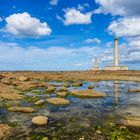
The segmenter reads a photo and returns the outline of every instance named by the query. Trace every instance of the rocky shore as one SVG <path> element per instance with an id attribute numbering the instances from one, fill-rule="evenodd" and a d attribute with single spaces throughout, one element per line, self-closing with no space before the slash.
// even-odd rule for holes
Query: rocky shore
<path id="1" fill-rule="evenodd" d="M 50 117 L 48 115 L 42 115 L 40 112 L 41 108 L 48 104 L 48 106 L 60 106 L 65 107 L 71 104 L 70 98 L 82 98 L 86 99 L 107 98 L 107 93 L 96 90 L 97 85 L 92 83 L 92 84 L 87 85 L 86 89 L 81 89 L 85 81 L 91 82 L 95 82 L 103 80 L 123 80 L 140 82 L 140 71 L 110 72 L 100 71 L 101 72 L 85 71 L 75 71 L 71 72 L 0 72 L 0 107 L 6 111 L 4 112 L 15 113 L 23 113 L 29 119 L 25 120 L 31 125 L 34 125 L 35 127 L 42 126 L 48 127 L 48 125 L 52 126 L 49 122 Z M 0 121 L 0 140 L 11 136 L 12 133 L 14 133 L 13 127 Z M 135 120 L 134 118 L 125 118 L 122 122 L 122 126 L 127 126 L 140 127 L 140 119 Z M 103 138 L 102 134 L 104 131 L 100 129 L 96 129 L 95 132 L 96 138 Z M 128 92 L 139 92 L 140 89 L 129 89 Z M 72 118 L 72 122 L 76 121 Z M 28 96 L 29 93 L 33 96 Z M 80 138 L 83 139 L 85 138 Z M 19 127 L 20 130 L 20 126 Z M 44 139 L 45 140 L 45 136 Z"/>

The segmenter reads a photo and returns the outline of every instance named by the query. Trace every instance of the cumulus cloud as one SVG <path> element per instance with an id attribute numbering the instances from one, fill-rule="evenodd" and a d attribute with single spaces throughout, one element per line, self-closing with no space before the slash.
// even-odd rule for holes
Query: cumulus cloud
<path id="1" fill-rule="evenodd" d="M 57 5 L 58 4 L 58 0 L 50 0 L 50 4 L 53 5 Z"/>
<path id="2" fill-rule="evenodd" d="M 74 8 L 68 8 L 70 9 L 66 9 L 64 17 L 64 23 L 65 25 L 80 24 L 90 24 L 92 22 L 91 18 L 92 16 L 92 12 L 86 13 L 85 14 L 80 12 L 80 11 Z"/>
<path id="3" fill-rule="evenodd" d="M 101 40 L 97 38 L 90 38 L 88 39 L 87 39 L 83 42 L 88 43 L 95 43 L 100 44 L 101 42 Z"/>
<path id="4" fill-rule="evenodd" d="M 16 36 L 31 37 L 38 37 L 48 35 L 50 35 L 52 30 L 49 28 L 47 23 L 45 22 L 42 23 L 40 20 L 34 17 L 30 17 L 32 16 L 28 13 L 26 12 L 22 13 L 13 14 L 6 18 L 6 24 L 7 22 L 5 29 L 8 32 Z"/>
<path id="5" fill-rule="evenodd" d="M 140 25 L 139 27 L 140 23 L 140 18 L 122 18 L 116 21 L 114 21 L 109 25 L 108 30 L 110 32 L 119 36 L 131 37 L 132 36 L 140 36 Z"/>
<path id="6" fill-rule="evenodd" d="M 96 3 L 99 4 L 99 8 L 95 10 L 95 13 L 99 13 L 110 14 L 114 16 L 114 15 L 127 16 L 127 17 L 130 16 L 140 16 L 140 1 L 138 0 L 95 0 Z"/>

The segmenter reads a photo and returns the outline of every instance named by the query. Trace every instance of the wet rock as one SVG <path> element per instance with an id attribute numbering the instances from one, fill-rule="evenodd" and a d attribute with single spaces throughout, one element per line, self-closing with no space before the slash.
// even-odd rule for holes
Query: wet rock
<path id="1" fill-rule="evenodd" d="M 67 94 L 68 93 L 64 91 L 62 92 L 58 92 L 57 95 L 61 97 L 65 97 Z"/>
<path id="2" fill-rule="evenodd" d="M 18 76 L 18 80 L 24 82 L 24 81 L 28 81 L 30 79 L 24 76 L 20 76 L 19 78 Z"/>
<path id="3" fill-rule="evenodd" d="M 4 101 L 3 100 L 3 99 L 0 95 L 0 102 Z"/>
<path id="4" fill-rule="evenodd" d="M 47 92 L 51 93 L 49 92 L 54 92 L 55 91 L 55 87 L 53 86 L 48 86 L 47 91 Z"/>
<path id="5" fill-rule="evenodd" d="M 24 98 L 26 96 L 15 93 L 12 93 L 12 91 L 10 95 L 10 93 L 0 94 L 3 99 L 16 100 L 20 100 Z"/>
<path id="6" fill-rule="evenodd" d="M 2 140 L 2 139 L 6 140 L 7 137 L 11 134 L 12 128 L 6 124 L 0 124 L 0 139 Z"/>
<path id="7" fill-rule="evenodd" d="M 75 82 L 71 85 L 74 86 L 78 87 L 76 86 L 82 86 L 83 85 L 82 82 Z"/>
<path id="8" fill-rule="evenodd" d="M 68 91 L 68 88 L 64 87 L 62 87 L 58 90 L 59 92 Z"/>
<path id="9" fill-rule="evenodd" d="M 128 92 L 140 92 L 140 89 L 129 89 Z"/>
<path id="10" fill-rule="evenodd" d="M 122 120 L 122 124 L 126 126 L 131 126 L 140 127 L 140 117 L 126 117 Z"/>
<path id="11" fill-rule="evenodd" d="M 55 105 L 66 105 L 70 104 L 70 101 L 66 99 L 58 97 L 53 97 L 55 98 L 50 98 L 46 99 L 47 102 Z"/>
<path id="12" fill-rule="evenodd" d="M 35 105 L 43 105 L 45 102 L 45 100 L 39 100 L 35 102 Z"/>
<path id="13" fill-rule="evenodd" d="M 37 116 L 32 118 L 32 123 L 36 125 L 46 125 L 48 122 L 48 117 L 42 116 Z"/>
<path id="14" fill-rule="evenodd" d="M 96 86 L 94 85 L 90 85 L 89 84 L 88 89 L 92 89 Z"/>
<path id="15" fill-rule="evenodd" d="M 88 89 L 86 90 L 72 90 L 71 93 L 72 95 L 80 97 L 84 97 L 87 98 L 85 97 L 91 98 L 104 97 L 107 95 L 104 93 L 99 92 L 92 90 Z"/>
<path id="16" fill-rule="evenodd" d="M 31 113 L 35 112 L 35 109 L 34 109 L 30 107 L 20 107 L 14 106 L 16 107 L 9 107 L 8 110 L 12 112 L 18 112 L 27 113 Z"/>

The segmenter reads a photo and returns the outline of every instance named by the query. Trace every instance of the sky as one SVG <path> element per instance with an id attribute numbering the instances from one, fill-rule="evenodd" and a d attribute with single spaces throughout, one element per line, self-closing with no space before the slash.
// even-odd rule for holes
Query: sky
<path id="1" fill-rule="evenodd" d="M 41 71 L 74 70 L 87 70 L 91 69 L 95 59 L 99 59 L 101 68 L 107 65 L 113 65 L 114 38 L 115 34 L 119 39 L 119 64 L 122 65 L 128 66 L 130 70 L 136 70 L 140 69 L 140 0 L 66 0 L 41 0 L 37 1 L 33 0 L 0 0 L 0 70 L 37 70 Z"/>

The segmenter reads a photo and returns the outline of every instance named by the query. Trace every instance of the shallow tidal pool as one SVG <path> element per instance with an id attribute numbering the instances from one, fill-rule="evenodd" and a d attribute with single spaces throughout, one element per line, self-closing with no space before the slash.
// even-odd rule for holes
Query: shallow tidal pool
<path id="1" fill-rule="evenodd" d="M 127 91 L 130 89 L 136 89 L 140 88 L 140 82 L 116 81 L 108 81 L 92 82 L 88 82 L 84 81 L 82 86 L 76 87 L 77 90 L 81 90 L 86 89 L 90 85 L 95 85 L 95 89 L 94 87 L 93 90 L 102 92 L 106 93 L 107 97 L 97 98 L 79 98 L 68 94 L 65 98 L 70 101 L 70 105 L 62 106 L 63 105 L 58 106 L 50 104 L 46 102 L 43 106 L 36 106 L 33 102 L 29 100 L 5 101 L 0 104 L 0 123 L 5 123 L 10 125 L 15 128 L 15 132 L 10 139 L 17 140 L 22 139 L 28 140 L 32 139 L 37 140 L 48 140 L 46 139 L 59 140 L 102 140 L 107 139 L 116 140 L 120 138 L 120 140 L 124 139 L 140 139 L 140 133 L 139 128 L 127 127 L 123 125 L 121 121 L 123 117 L 127 117 L 132 116 L 140 117 L 140 92 L 134 93 Z M 37 94 L 36 95 L 35 90 L 26 92 L 25 94 L 30 100 L 34 95 L 39 99 L 45 99 L 49 97 L 53 97 L 57 96 L 55 92 L 49 95 L 45 93 L 45 89 L 44 88 L 40 89 L 36 89 Z M 8 105 L 12 106 L 17 105 L 32 107 L 36 109 L 36 113 L 26 113 L 10 112 L 6 109 Z M 48 116 L 49 120 L 48 124 L 44 126 L 36 126 L 31 123 L 32 118 L 37 115 Z M 76 88 L 70 85 L 69 92 Z M 59 82 L 52 81 L 55 84 L 59 84 Z"/>

